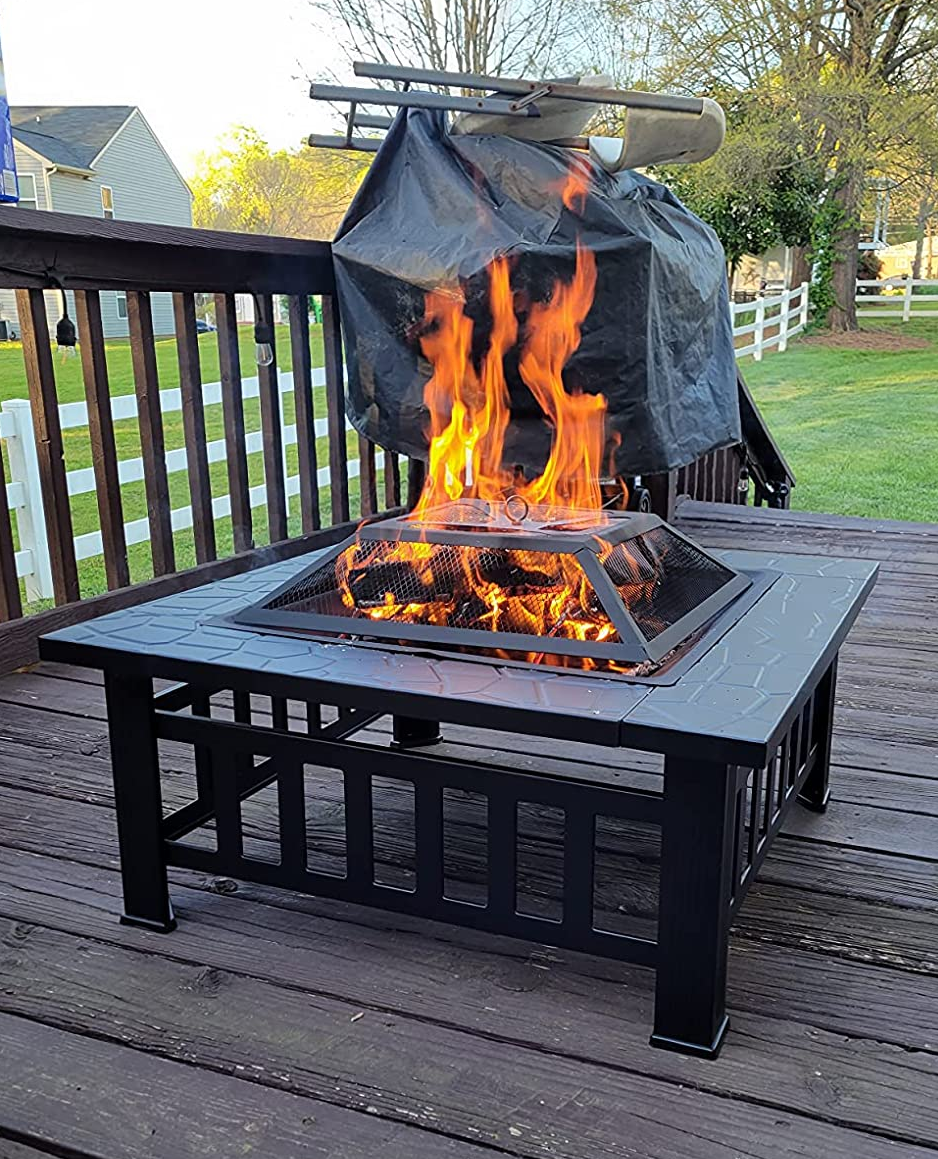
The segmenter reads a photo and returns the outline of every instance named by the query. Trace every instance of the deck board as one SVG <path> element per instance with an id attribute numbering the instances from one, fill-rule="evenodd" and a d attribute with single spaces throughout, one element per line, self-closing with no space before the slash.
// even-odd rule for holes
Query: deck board
<path id="1" fill-rule="evenodd" d="M 915 1159 L 938 1154 L 938 779 L 938 633 L 927 608 L 938 596 L 938 527 L 684 503 L 677 519 L 682 530 L 713 546 L 885 560 L 880 580 L 843 651 L 835 727 L 832 807 L 824 818 L 796 811 L 767 859 L 731 936 L 729 1005 L 733 1026 L 721 1058 L 712 1064 L 648 1049 L 654 976 L 641 968 L 185 871 L 171 872 L 180 928 L 167 938 L 117 925 L 120 891 L 100 674 L 51 663 L 0 679 L 0 921 L 0 1156 L 173 1156 L 216 1154 L 367 1156 L 645 1156 L 664 1159 L 812 1156 Z M 609 873 L 598 878 L 597 909 L 611 920 L 653 922 L 655 845 L 641 827 L 609 825 L 602 842 Z M 487 737 L 477 729 L 447 728 L 447 746 L 463 757 L 560 772 L 604 764 L 601 751 L 525 736 Z M 562 835 L 554 817 L 536 812 L 519 861 L 532 905 L 547 905 L 556 883 Z M 382 794 L 378 866 L 391 875 L 406 868 L 405 804 L 391 787 Z M 323 856 L 340 857 L 338 803 L 324 774 L 309 831 Z M 455 803 L 452 872 L 463 885 L 477 877 L 475 819 Z M 654 787 L 661 764 L 653 755 L 626 752 L 608 779 Z M 188 753 L 161 745 L 166 798 L 183 800 L 191 773 Z M 276 818 L 273 798 L 258 798 L 245 809 L 245 835 L 263 853 Z M 387 723 L 377 723 L 370 739 L 386 744 Z"/>

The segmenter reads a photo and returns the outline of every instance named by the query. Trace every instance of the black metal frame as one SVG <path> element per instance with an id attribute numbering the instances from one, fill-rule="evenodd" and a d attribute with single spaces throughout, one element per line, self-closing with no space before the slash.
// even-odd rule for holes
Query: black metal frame
<path id="1" fill-rule="evenodd" d="M 484 547 L 575 556 L 619 637 L 612 643 L 460 628 L 395 620 L 379 621 L 332 613 L 276 609 L 269 607 L 307 577 L 327 567 L 357 541 L 355 536 L 328 550 L 305 570 L 255 603 L 234 614 L 229 622 L 245 627 L 301 631 L 328 636 L 341 635 L 428 646 L 463 646 L 513 652 L 541 652 L 623 664 L 657 664 L 732 604 L 753 585 L 753 577 L 715 560 L 730 576 L 726 583 L 675 623 L 653 638 L 644 637 L 600 561 L 597 552 L 607 544 L 618 545 L 664 525 L 669 533 L 709 558 L 707 551 L 655 515 L 642 513 L 609 513 L 605 523 L 569 531 L 538 523 L 501 531 L 483 530 L 480 526 L 454 527 L 402 517 L 376 521 L 361 529 L 357 538 L 365 542 L 396 542 L 401 540 L 473 548 Z"/>
<path id="2" fill-rule="evenodd" d="M 234 690 L 235 721 L 212 716 L 218 686 L 179 685 L 155 696 L 149 677 L 105 674 L 124 895 L 124 923 L 166 932 L 176 927 L 168 892 L 167 867 L 177 866 L 428 918 L 654 967 L 657 971 L 653 1045 L 705 1057 L 716 1057 L 726 1031 L 726 968 L 729 926 L 784 818 L 796 799 L 817 810 L 826 808 L 837 657 L 813 674 L 792 704 L 787 729 L 764 768 L 749 769 L 708 759 L 708 737 L 700 737 L 701 758 L 666 756 L 663 794 L 556 774 L 541 774 L 410 751 L 439 739 L 438 724 L 419 717 L 396 716 L 391 749 L 352 738 L 380 714 L 346 707 L 326 726 L 319 705 L 308 706 L 308 732 L 289 731 L 287 700 L 271 696 L 271 724 L 254 719 L 249 694 Z M 596 816 L 609 816 L 661 826 L 661 859 L 657 941 L 596 928 L 593 907 Z M 517 884 L 518 805 L 534 801 L 564 810 L 562 917 L 559 922 L 518 912 Z M 487 894 L 484 906 L 447 897 L 444 884 L 443 788 L 466 789 L 487 798 Z M 413 784 L 416 882 L 412 891 L 375 881 L 372 782 L 375 775 Z M 344 877 L 309 870 L 306 850 L 304 764 L 339 769 L 344 780 L 347 868 Z M 275 782 L 279 801 L 279 865 L 245 855 L 240 803 Z M 161 803 L 158 740 L 189 744 L 194 751 L 197 795 L 189 804 L 164 817 Z M 218 844 L 214 851 L 185 842 L 186 836 L 213 821 Z M 645 748 L 656 752 L 655 736 L 649 729 Z"/>
<path id="3" fill-rule="evenodd" d="M 700 116 L 704 109 L 704 100 L 698 97 L 596 87 L 577 83 L 577 78 L 535 80 L 523 78 L 507 78 L 356 61 L 353 69 L 358 77 L 392 82 L 400 88 L 368 88 L 312 82 L 309 93 L 311 99 L 348 105 L 345 135 L 310 134 L 308 141 L 311 146 L 377 152 L 382 140 L 353 135 L 356 128 L 387 130 L 392 122 L 390 117 L 359 112 L 360 105 L 390 108 L 427 108 L 458 112 L 482 112 L 522 118 L 540 116 L 539 102 L 547 98 L 597 105 L 608 105 L 639 109 L 649 109 Z M 588 139 L 583 137 L 555 139 L 552 144 L 569 148 L 588 149 Z M 434 91 L 415 89 L 412 85 L 431 85 Z M 468 89 L 485 95 L 466 96 Z"/>

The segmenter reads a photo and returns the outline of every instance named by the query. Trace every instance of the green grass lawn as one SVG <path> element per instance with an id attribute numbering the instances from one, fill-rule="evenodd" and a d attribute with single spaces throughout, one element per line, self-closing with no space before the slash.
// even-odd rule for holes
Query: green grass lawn
<path id="1" fill-rule="evenodd" d="M 881 351 L 837 349 L 795 339 L 784 354 L 769 352 L 760 364 L 747 357 L 740 366 L 772 433 L 797 478 L 791 504 L 795 509 L 894 519 L 938 522 L 938 321 L 915 319 L 905 323 L 864 320 L 863 329 L 879 329 L 928 342 L 923 349 Z"/>

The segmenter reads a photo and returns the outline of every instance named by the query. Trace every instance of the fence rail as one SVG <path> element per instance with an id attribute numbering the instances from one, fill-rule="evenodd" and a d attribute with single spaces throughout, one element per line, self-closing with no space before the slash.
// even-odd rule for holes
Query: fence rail
<path id="1" fill-rule="evenodd" d="M 808 323 L 809 307 L 809 286 L 807 282 L 794 289 L 786 289 L 777 295 L 757 297 L 753 302 L 734 302 L 730 306 L 734 339 L 752 336 L 750 342 L 736 349 L 737 358 L 751 354 L 756 361 L 760 361 L 766 350 L 777 347 L 779 352 L 785 352 L 790 338 L 804 330 Z M 737 317 L 754 315 L 752 322 L 737 324 Z"/>
<path id="2" fill-rule="evenodd" d="M 19 530 L 19 549 L 15 554 L 17 577 L 24 580 L 27 600 L 53 599 L 50 554 L 39 477 L 39 468 L 29 399 L 11 399 L 0 404 L 0 438 L 6 441 L 10 480 L 6 487 L 8 509 L 16 513 Z M 301 493 L 302 475 L 288 473 L 286 448 L 298 445 L 297 424 L 284 422 L 283 401 L 295 389 L 293 372 L 279 373 L 279 412 L 282 434 L 284 489 L 288 500 Z M 94 466 L 65 471 L 68 497 L 97 492 L 97 481 Z M 90 427 L 87 402 L 59 404 L 59 423 L 62 431 Z M 102 530 L 74 535 L 75 556 L 78 561 L 105 555 Z M 116 461 L 118 486 L 145 481 L 146 471 L 144 456 Z M 120 395 L 109 400 L 113 423 L 138 417 L 138 404 L 135 395 Z M 150 519 L 142 518 L 123 523 L 125 546 L 150 540 Z M 189 458 L 185 447 L 165 451 L 164 462 L 167 476 L 189 471 Z M 163 416 L 183 410 L 181 388 L 168 388 L 159 391 L 159 409 Z M 169 510 L 172 532 L 193 527 L 194 516 L 191 504 Z M 205 451 L 208 464 L 227 461 L 227 442 L 222 438 L 206 442 Z M 203 407 L 222 404 L 222 382 L 202 384 Z M 263 431 L 252 431 L 244 434 L 244 454 L 248 456 L 263 452 Z M 231 495 L 221 495 L 211 500 L 214 520 L 232 515 Z M 247 490 L 251 510 L 265 507 L 268 489 L 264 482 Z M 259 380 L 257 376 L 241 379 L 241 402 L 259 398 Z M 326 417 L 316 419 L 313 428 L 315 439 L 329 437 L 329 421 Z M 318 467 L 316 481 L 319 488 L 327 488 L 332 480 L 329 466 Z M 309 376 L 313 389 L 325 387 L 325 370 L 315 367 Z M 361 462 L 357 457 L 348 459 L 348 481 L 359 478 Z M 346 420 L 346 430 L 353 429 Z"/>
<path id="3" fill-rule="evenodd" d="M 29 398 L 4 401 L 0 414 L 0 485 L 0 671 L 35 660 L 38 634 L 88 617 L 336 542 L 363 520 L 401 507 L 405 480 L 408 499 L 421 486 L 423 463 L 382 451 L 360 436 L 349 454 L 343 359 L 328 244 L 270 239 L 0 208 L 1 288 L 16 289 Z M 669 517 L 678 492 L 722 502 L 745 502 L 749 477 L 756 481 L 755 499 L 785 505 L 791 475 L 741 385 L 744 443 L 714 452 L 687 468 L 642 480 L 657 511 Z M 286 366 L 269 365 L 242 374 L 234 294 L 251 294 L 257 318 L 271 318 L 274 294 L 288 297 L 289 352 Z M 60 404 L 43 290 L 74 289 L 85 400 Z M 740 354 L 784 347 L 807 319 L 807 287 L 756 302 L 756 321 L 740 324 L 739 333 L 753 336 Z M 121 290 L 127 297 L 133 394 L 111 396 L 101 316 L 100 291 Z M 149 293 L 172 292 L 179 385 L 160 389 Z M 219 381 L 203 382 L 194 294 L 215 294 Z M 307 297 L 322 296 L 324 367 L 312 367 Z M 77 429 L 87 429 L 92 465 L 68 469 L 64 437 Z M 128 548 L 148 542 L 154 578 L 131 585 Z M 79 562 L 103 556 L 107 593 L 84 593 Z M 136 419 L 141 454 L 120 460 L 114 424 Z M 74 534 L 72 500 L 94 493 L 98 526 Z M 191 527 L 197 566 L 180 571 L 175 533 Z M 125 519 L 126 486 L 144 483 L 146 517 Z M 167 449 L 164 420 L 174 414 L 182 417 L 182 447 Z M 171 507 L 170 478 L 182 475 L 188 483 L 188 504 Z M 206 438 L 206 408 L 221 408 L 223 438 Z M 233 555 L 219 550 L 218 520 L 230 520 Z M 210 467 L 225 462 L 225 493 L 213 495 Z M 261 429 L 246 430 L 245 403 L 257 400 Z M 24 602 L 52 601 L 54 609 L 24 616 Z M 262 463 L 262 482 L 250 485 L 250 456 Z M 269 545 L 255 548 L 259 510 Z M 283 403 L 291 398 L 296 419 L 288 424 Z M 299 519 L 299 533 L 290 535 L 290 515 Z"/>
<path id="4" fill-rule="evenodd" d="M 857 317 L 890 319 L 904 322 L 914 318 L 938 318 L 938 293 L 916 293 L 917 288 L 938 288 L 938 279 L 915 279 L 891 278 L 879 280 L 861 279 L 857 281 Z"/>

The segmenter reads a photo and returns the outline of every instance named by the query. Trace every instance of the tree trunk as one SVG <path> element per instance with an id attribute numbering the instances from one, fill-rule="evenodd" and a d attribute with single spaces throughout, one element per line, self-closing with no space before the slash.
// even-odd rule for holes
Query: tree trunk
<path id="1" fill-rule="evenodd" d="M 851 166 L 841 187 L 834 192 L 834 198 L 843 211 L 845 224 L 841 227 L 834 242 L 834 261 L 832 275 L 832 285 L 834 304 L 828 314 L 827 324 L 833 332 L 856 331 L 858 327 L 855 298 L 858 261 L 859 227 L 858 215 L 863 186 L 863 169 L 858 166 Z"/>
<path id="2" fill-rule="evenodd" d="M 791 253 L 790 289 L 797 289 L 802 283 L 811 281 L 811 262 L 807 245 L 792 246 Z"/>
<path id="3" fill-rule="evenodd" d="M 913 280 L 921 278 L 921 271 L 926 228 L 928 218 L 929 202 L 927 197 L 923 197 L 919 204 L 916 219 L 916 247 L 912 267 L 911 276 Z"/>

